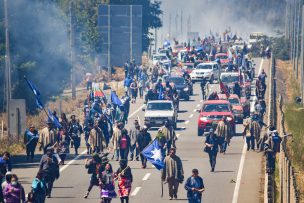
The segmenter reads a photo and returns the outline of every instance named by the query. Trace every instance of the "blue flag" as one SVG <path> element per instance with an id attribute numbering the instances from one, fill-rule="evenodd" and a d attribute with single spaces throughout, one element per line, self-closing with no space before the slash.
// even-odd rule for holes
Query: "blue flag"
<path id="1" fill-rule="evenodd" d="M 122 102 L 121 101 L 115 93 L 111 91 L 111 102 L 116 105 L 121 106 L 122 106 Z"/>
<path id="2" fill-rule="evenodd" d="M 49 118 L 54 125 L 58 128 L 61 128 L 62 127 L 59 121 L 58 120 L 53 114 L 50 110 L 49 108 L 48 110 L 48 114 Z"/>
<path id="3" fill-rule="evenodd" d="M 149 145 L 141 152 L 143 156 L 145 156 L 147 159 L 149 161 L 159 170 L 163 168 L 164 168 L 164 164 L 162 154 L 161 149 L 158 143 L 158 140 L 156 139 L 154 139 L 152 143 Z"/>
<path id="4" fill-rule="evenodd" d="M 42 110 L 43 108 L 44 110 L 44 106 L 40 99 L 37 97 L 36 98 L 36 104 L 38 108 Z"/>
<path id="5" fill-rule="evenodd" d="M 39 90 L 35 87 L 35 85 L 24 76 L 24 78 L 26 81 L 28 85 L 36 97 L 40 95 L 40 94 Z"/>

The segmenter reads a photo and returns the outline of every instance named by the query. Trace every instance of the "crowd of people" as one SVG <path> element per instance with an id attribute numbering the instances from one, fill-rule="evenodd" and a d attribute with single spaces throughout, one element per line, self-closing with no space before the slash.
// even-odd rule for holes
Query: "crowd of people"
<path id="1" fill-rule="evenodd" d="M 52 111 L 52 119 L 48 119 L 44 128 L 38 131 L 34 125 L 30 125 L 24 136 L 24 142 L 26 149 L 27 162 L 34 162 L 37 145 L 42 154 L 38 171 L 31 185 L 31 191 L 26 195 L 23 187 L 19 181 L 17 175 L 13 173 L 10 155 L 7 151 L 0 159 L 0 177 L 3 181 L 0 194 L 0 202 L 13 203 L 27 202 L 44 203 L 46 198 L 52 198 L 53 183 L 60 177 L 60 165 L 64 165 L 67 156 L 73 148 L 74 154 L 78 156 L 83 134 L 87 153 L 91 157 L 85 160 L 85 167 L 90 175 L 89 187 L 83 198 L 88 198 L 93 186 L 100 188 L 100 196 L 103 203 L 110 203 L 113 198 L 119 197 L 122 203 L 128 203 L 133 181 L 133 176 L 128 161 L 140 161 L 142 170 L 147 167 L 147 158 L 141 153 L 152 141 L 152 136 L 148 131 L 148 127 L 142 124 L 136 118 L 130 129 L 126 128 L 131 104 L 137 102 L 138 92 L 140 98 L 146 101 L 163 99 L 171 100 L 178 106 L 179 98 L 177 90 L 169 82 L 158 79 L 159 73 L 157 65 L 151 69 L 152 74 L 148 75 L 148 69 L 132 60 L 124 65 L 125 75 L 124 85 L 125 95 L 119 98 L 115 91 L 111 91 L 110 100 L 101 91 L 96 94 L 96 82 L 90 74 L 86 75 L 88 95 L 84 102 L 83 115 L 84 115 L 83 124 L 75 115 L 71 115 L 69 120 L 64 112 L 58 119 L 56 111 Z M 263 69 L 256 81 L 256 95 L 258 99 L 255 105 L 255 112 L 251 117 L 245 120 L 243 134 L 246 139 L 247 149 L 265 151 L 267 159 L 267 171 L 270 173 L 274 171 L 275 156 L 279 149 L 280 137 L 274 127 L 270 126 L 267 133 L 262 136 L 262 129 L 267 125 L 262 121 L 266 110 L 265 96 L 267 75 Z M 167 183 L 170 200 L 177 199 L 179 185 L 184 182 L 184 173 L 182 161 L 176 153 L 176 146 L 177 138 L 174 128 L 168 119 L 158 130 L 155 138 L 161 150 L 164 166 L 161 176 L 162 181 Z M 205 140 L 204 152 L 208 153 L 211 171 L 215 172 L 217 152 L 225 154 L 233 134 L 233 130 L 226 116 L 223 116 L 215 128 L 211 128 Z M 189 203 L 196 203 L 201 202 L 202 194 L 205 189 L 204 183 L 197 169 L 193 169 L 192 174 L 186 181 L 184 185 Z M 191 61 L 194 56 L 198 60 L 204 60 L 207 56 L 203 49 L 198 52 L 193 49 L 182 55 L 184 61 Z M 236 62 L 239 68 L 244 66 L 243 55 L 237 55 Z M 204 79 L 201 84 L 203 99 L 207 99 L 205 88 L 207 83 Z M 219 99 L 216 91 L 208 95 L 208 100 L 215 100 Z M 109 160 L 119 161 L 119 167 L 115 172 Z M 190 83 L 192 78 L 186 73 L 182 76 Z M 212 58 L 218 52 L 210 48 Z M 209 41 L 205 40 L 202 44 L 208 46 Z M 108 159 L 110 151 L 114 155 Z M 247 51 L 244 46 L 243 54 Z M 117 193 L 115 188 L 117 180 Z M 234 92 L 238 92 L 236 86 Z"/>

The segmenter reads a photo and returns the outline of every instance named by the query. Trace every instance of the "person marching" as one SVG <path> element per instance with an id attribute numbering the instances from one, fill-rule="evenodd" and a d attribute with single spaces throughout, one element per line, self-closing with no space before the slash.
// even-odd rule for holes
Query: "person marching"
<path id="1" fill-rule="evenodd" d="M 36 177 L 33 181 L 31 186 L 33 195 L 34 202 L 37 203 L 44 203 L 45 201 L 47 191 L 46 191 L 47 189 L 45 181 L 43 177 L 43 172 L 39 171 L 36 176 Z"/>
<path id="2" fill-rule="evenodd" d="M 214 172 L 215 167 L 216 163 L 216 159 L 218 151 L 218 147 L 220 143 L 220 141 L 217 135 L 215 134 L 213 129 L 211 128 L 208 135 L 207 136 L 205 142 L 205 147 L 204 151 L 209 154 L 209 160 L 211 168 L 211 172 Z"/>
<path id="3" fill-rule="evenodd" d="M 118 180 L 118 192 L 121 202 L 122 203 L 129 203 L 129 197 L 131 190 L 132 186 L 133 178 L 132 174 L 131 169 L 128 165 L 127 167 L 127 160 L 125 159 L 121 159 L 119 165 L 120 163 L 120 166 L 117 171 L 116 170 L 115 176 Z"/>
<path id="4" fill-rule="evenodd" d="M 136 142 L 140 133 L 140 126 L 138 121 L 137 118 L 134 122 L 134 126 L 130 129 L 130 134 L 129 132 L 130 138 L 130 161 L 133 161 L 134 153 L 135 150 L 135 157 L 138 162 L 139 158 L 138 155 L 139 151 L 138 153 L 138 148 L 136 144 Z"/>
<path id="5" fill-rule="evenodd" d="M 174 130 L 170 124 L 169 120 L 166 120 L 164 126 L 163 126 L 160 128 L 162 132 L 165 136 L 166 138 L 166 142 L 165 146 L 167 150 L 167 155 L 168 155 L 172 145 L 173 148 L 175 148 L 176 135 Z"/>
<path id="6" fill-rule="evenodd" d="M 273 173 L 275 170 L 275 165 L 276 153 L 279 153 L 280 151 L 280 144 L 282 140 L 282 139 L 275 128 L 273 127 L 275 126 L 270 126 L 269 129 L 270 133 L 267 140 L 264 143 L 264 148 L 266 156 L 266 161 L 267 159 L 266 165 L 266 169 L 267 173 Z"/>
<path id="7" fill-rule="evenodd" d="M 130 142 L 130 138 L 128 134 L 128 132 L 124 127 L 121 132 L 121 136 L 118 142 L 119 146 L 119 150 L 121 159 L 127 159 L 129 151 L 130 146 L 131 146 Z"/>
<path id="8" fill-rule="evenodd" d="M 42 156 L 39 169 L 43 174 L 43 178 L 45 179 L 47 187 L 47 193 L 46 193 L 48 198 L 51 198 L 51 194 L 53 186 L 54 181 L 59 178 L 59 164 L 61 161 L 59 157 L 60 156 L 56 156 L 53 151 L 53 148 L 50 147 L 46 149 L 46 154 Z"/>
<path id="9" fill-rule="evenodd" d="M 220 140 L 220 153 L 224 153 L 225 154 L 227 147 L 227 145 L 229 145 L 231 137 L 232 137 L 232 130 L 230 124 L 227 120 L 226 116 L 223 116 L 221 121 L 220 119 L 216 129 L 216 133 L 218 136 Z"/>
<path id="10" fill-rule="evenodd" d="M 79 123 L 76 119 L 76 117 L 77 116 L 73 115 L 71 116 L 71 120 L 69 124 L 68 133 L 69 133 L 71 138 L 72 138 L 72 141 L 71 146 L 73 142 L 75 151 L 75 155 L 78 155 L 78 149 L 80 146 L 80 140 L 81 142 L 80 136 L 83 132 L 82 126 Z M 72 149 L 72 146 L 71 147 Z"/>
<path id="11" fill-rule="evenodd" d="M 34 158 L 34 155 L 38 140 L 39 140 L 39 135 L 37 130 L 36 130 L 34 125 L 31 125 L 28 130 L 27 129 L 24 135 L 24 142 L 26 146 L 26 148 L 27 160 L 31 159 L 32 162 Z"/>
<path id="12" fill-rule="evenodd" d="M 19 183 L 18 178 L 14 173 L 12 176 L 11 183 L 10 183 L 4 188 L 3 193 L 4 199 L 6 203 L 15 203 L 24 202 L 25 200 L 25 192 L 23 186 Z"/>
<path id="13" fill-rule="evenodd" d="M 46 151 L 48 147 L 52 147 L 55 143 L 57 139 L 55 138 L 57 138 L 55 130 L 52 125 L 52 123 L 49 119 L 47 122 L 47 127 L 43 128 L 41 132 L 39 137 L 39 141 L 38 141 L 40 145 L 39 150 L 40 152 L 43 148 L 43 153 L 46 154 Z"/>
<path id="14" fill-rule="evenodd" d="M 121 122 L 117 122 L 115 125 L 115 127 L 113 129 L 113 134 L 111 140 L 111 142 L 113 146 L 114 153 L 112 158 L 113 160 L 114 156 L 116 157 L 116 161 L 120 160 L 119 159 L 119 141 L 122 135 L 123 124 Z"/>
<path id="15" fill-rule="evenodd" d="M 176 150 L 175 148 L 171 148 L 169 152 L 169 155 L 166 156 L 164 160 L 164 167 L 162 171 L 162 181 L 167 181 L 169 190 L 170 201 L 171 199 L 172 201 L 173 197 L 177 200 L 177 196 L 179 184 L 183 182 L 184 178 L 184 174 L 182 162 L 180 158 L 176 155 Z"/>
<path id="16" fill-rule="evenodd" d="M 144 126 L 140 131 L 140 132 L 137 139 L 136 144 L 139 151 L 139 152 L 142 152 L 149 144 L 152 140 L 150 133 L 149 134 L 147 126 Z M 146 168 L 147 160 L 143 154 L 141 153 L 140 153 L 141 165 L 142 163 L 142 168 Z"/>
<path id="17" fill-rule="evenodd" d="M 104 146 L 106 145 L 105 143 L 105 139 L 103 135 L 102 130 L 98 127 L 98 123 L 96 122 L 95 121 L 94 126 L 91 130 L 89 134 L 90 152 L 90 154 L 95 153 L 103 152 Z"/>
<path id="18" fill-rule="evenodd" d="M 188 203 L 201 203 L 202 195 L 202 194 L 205 190 L 203 180 L 199 175 L 199 173 L 197 169 L 193 169 L 192 172 L 192 176 L 190 176 L 187 180 L 185 184 L 185 190 L 187 190 L 187 193 Z"/>
<path id="19" fill-rule="evenodd" d="M 246 136 L 247 150 L 248 152 L 250 149 L 255 150 L 255 140 L 256 140 L 258 144 L 258 142 L 260 138 L 261 128 L 259 122 L 258 124 L 258 120 L 254 119 L 254 117 L 249 119 L 245 122 L 244 126 L 243 137 L 244 135 Z M 259 149 L 259 146 L 258 147 Z"/>
<path id="20" fill-rule="evenodd" d="M 98 154 L 94 154 L 92 158 L 93 159 L 86 159 L 85 162 L 85 168 L 87 169 L 87 173 L 90 174 L 91 174 L 89 186 L 86 195 L 84 197 L 85 199 L 88 198 L 89 194 L 93 187 L 93 186 L 97 186 L 99 185 L 98 176 L 100 172 L 101 160 Z"/>
<path id="21" fill-rule="evenodd" d="M 103 203 L 110 203 L 112 200 L 113 197 L 114 199 L 117 195 L 115 191 L 114 173 L 113 172 L 112 165 L 109 163 L 107 163 L 105 167 L 105 170 L 100 174 L 99 181 L 100 186 L 101 190 L 101 197 L 103 201 Z"/>

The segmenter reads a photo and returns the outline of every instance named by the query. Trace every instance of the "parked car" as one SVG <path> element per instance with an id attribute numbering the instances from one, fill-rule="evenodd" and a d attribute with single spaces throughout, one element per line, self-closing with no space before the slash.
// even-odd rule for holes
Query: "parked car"
<path id="1" fill-rule="evenodd" d="M 224 116 L 226 116 L 231 126 L 235 133 L 235 120 L 231 104 L 226 100 L 208 100 L 203 103 L 203 107 L 199 110 L 200 114 L 198 120 L 198 136 L 202 136 L 206 133 L 208 133 L 211 128 L 216 128 L 218 123 L 222 118 Z"/>

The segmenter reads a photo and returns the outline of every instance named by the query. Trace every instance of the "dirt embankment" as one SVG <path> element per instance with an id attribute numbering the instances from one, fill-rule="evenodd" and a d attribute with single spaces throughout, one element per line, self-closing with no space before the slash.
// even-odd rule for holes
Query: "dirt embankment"
<path id="1" fill-rule="evenodd" d="M 300 196 L 300 202 L 304 202 L 304 138 L 303 140 L 304 132 L 304 110 L 303 106 L 295 103 L 295 97 L 300 95 L 300 87 L 299 83 L 300 79 L 296 79 L 294 72 L 292 69 L 292 65 L 290 61 L 282 61 L 278 60 L 277 63 L 276 75 L 277 81 L 277 95 L 281 94 L 283 99 L 283 110 L 285 113 L 285 128 L 287 133 L 292 133 L 292 138 L 288 140 L 287 148 L 287 152 L 293 166 L 295 170 L 296 181 Z M 279 115 L 278 114 L 278 119 L 281 119 Z M 280 121 L 277 122 L 279 125 Z"/>

